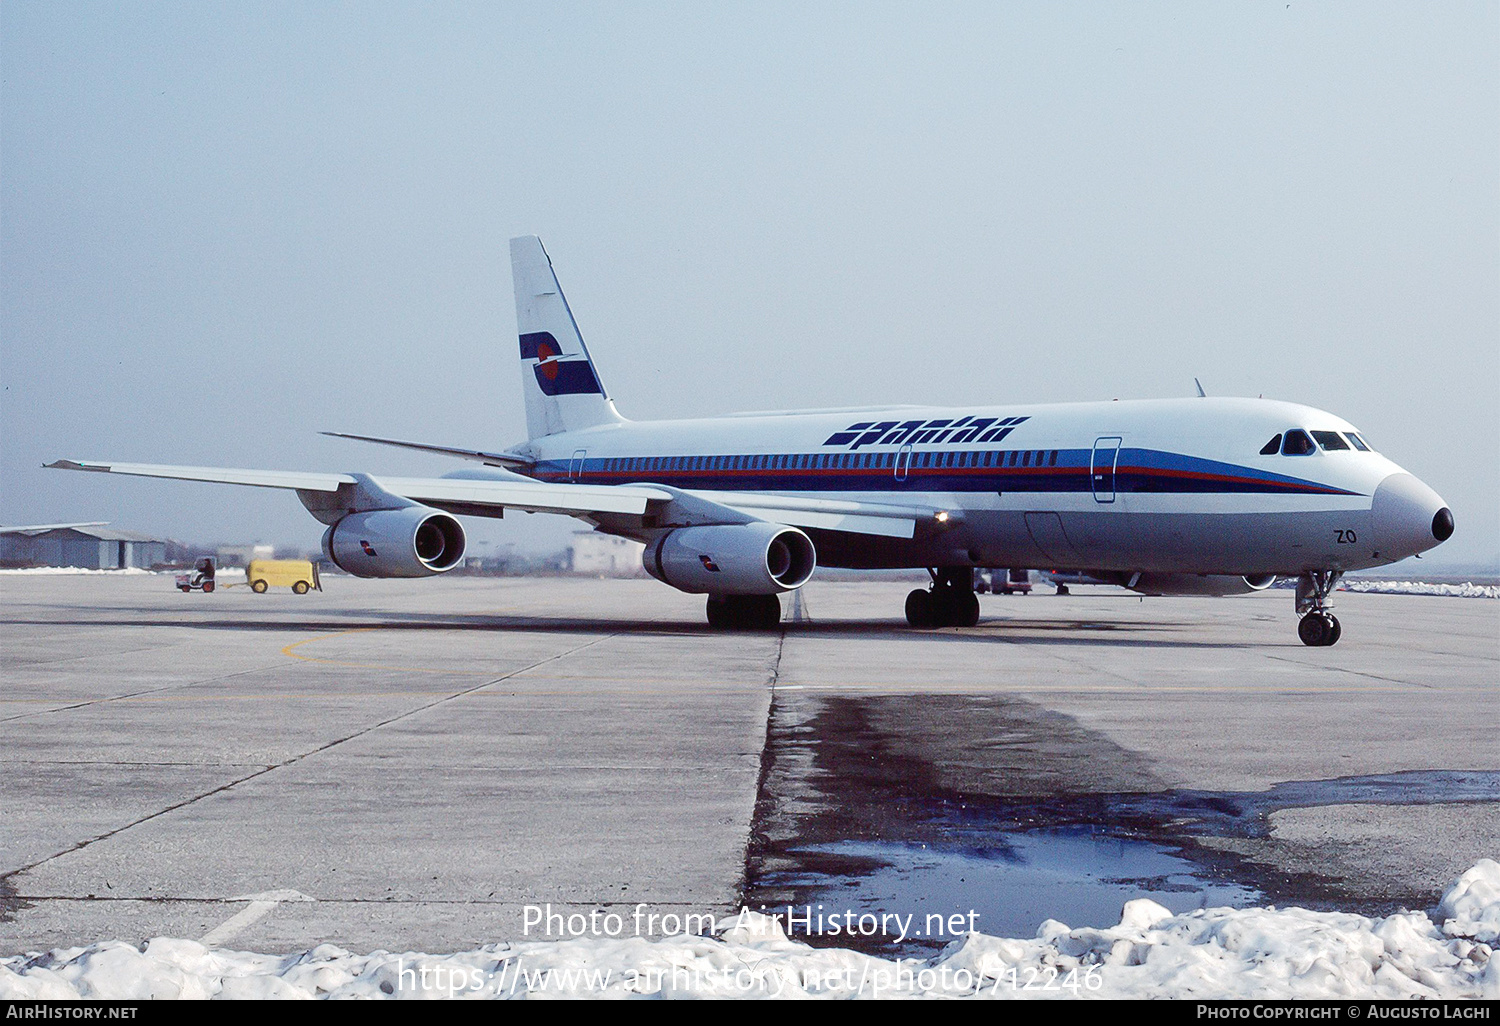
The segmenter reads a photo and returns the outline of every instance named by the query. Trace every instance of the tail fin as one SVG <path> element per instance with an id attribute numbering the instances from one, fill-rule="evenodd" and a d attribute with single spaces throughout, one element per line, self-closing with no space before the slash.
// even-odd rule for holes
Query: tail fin
<path id="1" fill-rule="evenodd" d="M 541 241 L 536 235 L 511 239 L 511 253 L 522 365 L 522 385 L 530 438 L 623 421 L 601 383 Z"/>

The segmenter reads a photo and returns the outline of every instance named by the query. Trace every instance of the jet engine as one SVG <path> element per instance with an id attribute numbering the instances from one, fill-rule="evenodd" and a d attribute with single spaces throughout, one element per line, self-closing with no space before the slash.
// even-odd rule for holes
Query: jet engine
<path id="1" fill-rule="evenodd" d="M 1099 575 L 1105 579 L 1142 594 L 1157 596 L 1224 596 L 1250 593 L 1266 589 L 1275 581 L 1275 575 L 1211 575 L 1184 573 L 1139 573 L 1116 572 Z"/>
<path id="2" fill-rule="evenodd" d="M 690 527 L 669 530 L 652 541 L 643 552 L 643 567 L 655 578 L 685 592 L 718 596 L 741 595 L 772 595 L 798 588 L 810 578 L 816 566 L 815 546 L 805 533 L 795 528 L 764 522 L 744 524 Z"/>
<path id="3" fill-rule="evenodd" d="M 451 569 L 462 561 L 466 545 L 464 530 L 454 517 L 431 508 L 417 505 L 403 508 L 351 514 L 343 518 L 324 533 L 322 550 L 334 564 L 354 576 L 373 578 L 410 578 L 431 576 Z"/>

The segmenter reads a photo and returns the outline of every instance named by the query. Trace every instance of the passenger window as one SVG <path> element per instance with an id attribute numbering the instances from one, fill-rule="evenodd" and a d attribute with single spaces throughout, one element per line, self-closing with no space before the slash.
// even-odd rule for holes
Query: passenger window
<path id="1" fill-rule="evenodd" d="M 1022 454 L 1022 465 L 1029 467 L 1031 464 L 1031 451 L 1027 451 Z"/>
<path id="2" fill-rule="evenodd" d="M 1049 466 L 1056 466 L 1058 458 L 1058 451 L 1053 449 L 1050 453 Z"/>
<path id="3" fill-rule="evenodd" d="M 1282 440 L 1282 436 L 1279 432 L 1264 446 L 1260 449 L 1260 454 L 1265 455 L 1275 455 L 1280 451 Z"/>
<path id="4" fill-rule="evenodd" d="M 1348 450 L 1350 446 L 1339 433 L 1334 431 L 1312 431 L 1313 436 L 1325 451 Z"/>
<path id="5" fill-rule="evenodd" d="M 1316 452 L 1316 446 L 1306 432 L 1299 430 L 1294 430 L 1286 432 L 1283 443 L 1282 450 L 1283 455 L 1307 455 Z"/>
<path id="6" fill-rule="evenodd" d="M 1359 434 L 1355 432 L 1347 432 L 1346 436 L 1354 448 L 1360 451 L 1371 451 Z"/>

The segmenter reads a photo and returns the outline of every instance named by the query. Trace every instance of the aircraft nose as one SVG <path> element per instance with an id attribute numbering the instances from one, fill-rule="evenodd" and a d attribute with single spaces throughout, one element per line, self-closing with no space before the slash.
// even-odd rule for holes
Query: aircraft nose
<path id="1" fill-rule="evenodd" d="M 1388 476 L 1378 487 L 1372 499 L 1371 516 L 1376 545 L 1382 554 L 1397 558 L 1425 551 L 1448 539 L 1454 531 L 1454 515 L 1436 492 L 1411 474 L 1397 473 Z"/>

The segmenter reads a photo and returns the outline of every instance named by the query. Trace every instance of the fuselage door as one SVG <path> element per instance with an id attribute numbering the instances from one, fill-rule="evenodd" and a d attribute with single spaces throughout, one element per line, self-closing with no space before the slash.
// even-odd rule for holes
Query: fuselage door
<path id="1" fill-rule="evenodd" d="M 1092 452 L 1091 463 L 1091 475 L 1093 495 L 1098 503 L 1111 503 L 1115 501 L 1115 476 L 1122 437 L 1112 436 L 1097 438 Z"/>
<path id="2" fill-rule="evenodd" d="M 900 449 L 896 456 L 893 473 L 895 482 L 904 482 L 907 478 L 911 464 L 912 450 L 912 444 L 907 444 Z"/>
<path id="3" fill-rule="evenodd" d="M 573 453 L 569 470 L 569 480 L 578 480 L 583 471 L 586 454 L 586 449 L 578 449 Z"/>

